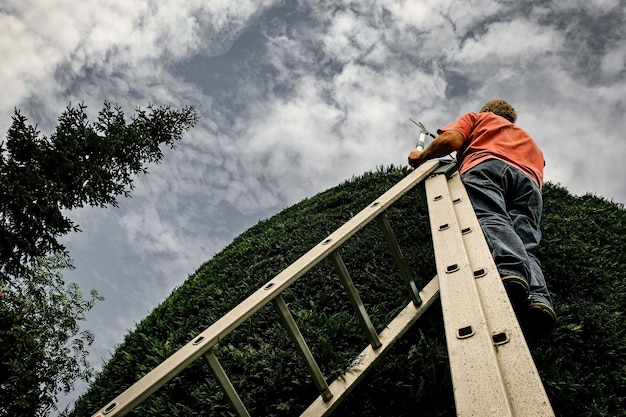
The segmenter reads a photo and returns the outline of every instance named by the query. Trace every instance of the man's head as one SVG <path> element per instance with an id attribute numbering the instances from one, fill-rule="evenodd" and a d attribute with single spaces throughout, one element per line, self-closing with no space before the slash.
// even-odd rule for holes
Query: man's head
<path id="1" fill-rule="evenodd" d="M 502 117 L 503 117 L 514 124 L 517 118 L 517 114 L 514 108 L 510 104 L 503 100 L 498 99 L 494 99 L 486 103 L 481 109 L 479 113 L 486 112 L 491 112 Z"/>

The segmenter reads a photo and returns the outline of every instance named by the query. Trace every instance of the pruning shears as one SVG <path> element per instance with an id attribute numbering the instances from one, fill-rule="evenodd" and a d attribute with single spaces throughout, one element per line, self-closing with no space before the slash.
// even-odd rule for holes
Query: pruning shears
<path id="1" fill-rule="evenodd" d="M 420 150 L 420 151 L 424 149 L 424 145 L 425 139 L 427 135 L 432 137 L 433 138 L 437 137 L 429 131 L 427 129 L 421 122 L 417 122 L 410 118 L 409 119 L 410 121 L 417 125 L 420 129 L 420 135 L 415 149 Z"/>

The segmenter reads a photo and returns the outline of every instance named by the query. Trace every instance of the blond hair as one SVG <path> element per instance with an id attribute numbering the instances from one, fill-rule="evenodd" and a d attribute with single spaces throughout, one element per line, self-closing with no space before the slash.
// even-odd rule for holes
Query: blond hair
<path id="1" fill-rule="evenodd" d="M 502 117 L 503 117 L 514 124 L 517 118 L 517 114 L 514 108 L 510 104 L 503 100 L 498 99 L 494 99 L 486 103 L 481 109 L 479 113 L 486 112 L 491 112 Z"/>

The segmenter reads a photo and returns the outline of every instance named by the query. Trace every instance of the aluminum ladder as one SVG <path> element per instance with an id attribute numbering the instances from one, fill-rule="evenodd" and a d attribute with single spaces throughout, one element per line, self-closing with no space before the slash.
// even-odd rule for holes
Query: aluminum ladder
<path id="1" fill-rule="evenodd" d="M 215 345 L 265 305 L 271 302 L 305 364 L 320 395 L 300 416 L 328 416 L 393 345 L 438 298 L 440 290 L 458 416 L 553 416 L 548 399 L 492 260 L 470 204 L 452 165 L 440 165 L 441 161 L 430 161 L 412 172 L 338 229 L 126 390 L 95 413 L 93 417 L 124 416 L 200 357 L 204 359 L 238 416 L 250 415 L 213 351 Z M 342 376 L 328 385 L 280 293 L 325 258 L 330 259 L 356 312 L 369 343 L 358 356 L 359 360 Z M 379 334 L 374 328 L 338 250 L 346 241 L 374 219 L 378 222 L 399 270 L 410 300 L 406 306 Z M 386 210 L 417 185 L 423 183 L 426 188 L 438 274 L 423 289 L 418 290 L 385 214 Z"/>
<path id="2" fill-rule="evenodd" d="M 466 191 L 454 166 L 450 165 L 437 170 L 426 182 L 425 186 L 440 289 L 440 294 L 457 415 L 482 417 L 487 416 L 543 417 L 554 416 L 549 400 L 507 295 Z"/>

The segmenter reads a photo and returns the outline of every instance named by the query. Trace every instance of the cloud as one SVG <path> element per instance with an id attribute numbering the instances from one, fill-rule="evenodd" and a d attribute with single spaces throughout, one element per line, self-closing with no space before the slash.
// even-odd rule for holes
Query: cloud
<path id="1" fill-rule="evenodd" d="M 271 1 L 254 2 L 250 1 L 216 1 L 212 2 L 172 0 L 167 2 L 114 0 L 105 3 L 94 0 L 81 1 L 79 5 L 67 0 L 56 0 L 44 2 L 10 0 L 0 12 L 0 24 L 3 33 L 0 42 L 0 53 L 10 65 L 2 65 L 0 75 L 10 89 L 0 100 L 0 126 L 6 131 L 13 107 L 21 107 L 33 96 L 47 96 L 51 98 L 46 108 L 49 123 L 70 100 L 85 100 L 89 104 L 100 104 L 105 100 L 148 87 L 158 90 L 161 83 L 159 77 L 171 62 L 182 59 L 202 47 L 202 53 L 212 55 L 221 54 L 230 47 L 252 17 L 275 2 Z"/>
<path id="2" fill-rule="evenodd" d="M 589 1 L 581 0 L 572 0 L 567 2 L 563 2 L 555 5 L 558 10 L 580 13 L 582 11 L 594 15 L 609 13 L 615 9 L 620 7 L 620 0 L 593 0 Z"/>
<path id="3" fill-rule="evenodd" d="M 489 62 L 489 64 L 499 63 L 505 66 L 519 65 L 521 61 L 525 67 L 536 57 L 558 51 L 563 42 L 562 35 L 554 30 L 548 29 L 533 22 L 520 20 L 493 23 L 487 29 L 485 34 L 466 41 L 462 44 L 458 55 L 452 54 L 453 59 L 465 65 L 474 65 Z"/>
<path id="4" fill-rule="evenodd" d="M 604 76 L 610 78 L 623 76 L 626 70 L 626 44 L 623 44 L 607 51 L 601 59 L 600 67 Z"/>

